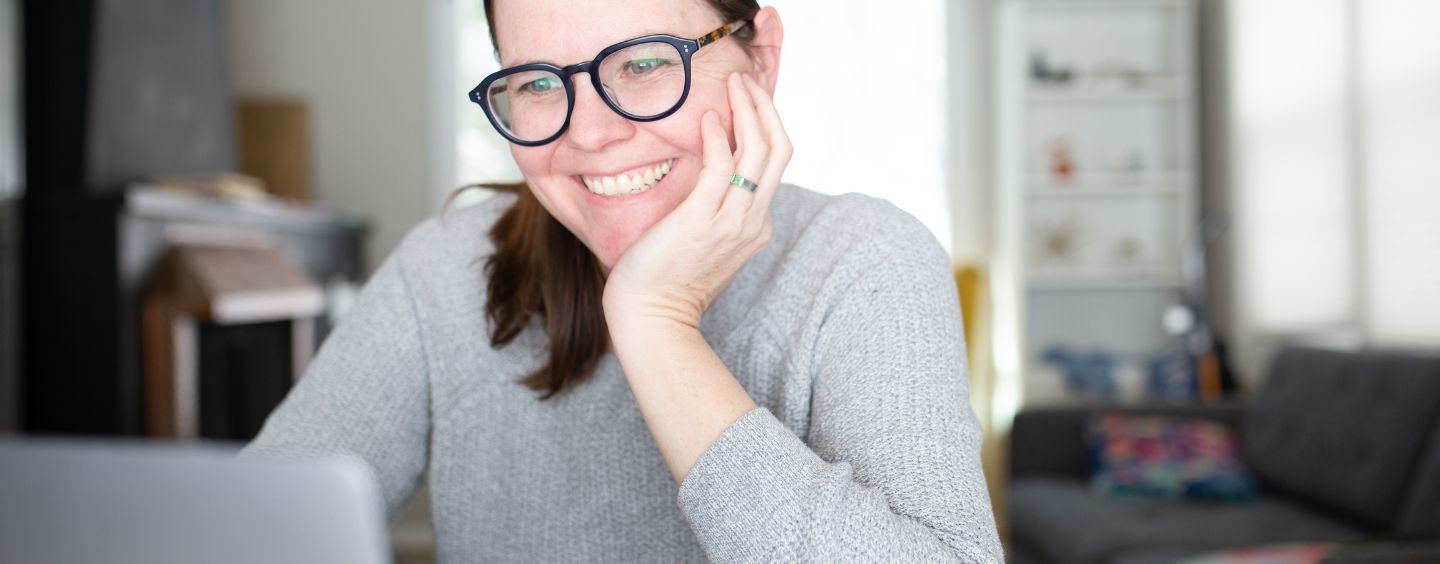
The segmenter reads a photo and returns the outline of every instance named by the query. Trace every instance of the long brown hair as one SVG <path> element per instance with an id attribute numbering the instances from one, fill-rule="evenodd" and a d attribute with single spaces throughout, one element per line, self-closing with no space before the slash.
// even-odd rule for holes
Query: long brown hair
<path id="1" fill-rule="evenodd" d="M 496 250 L 484 267 L 489 280 L 486 309 L 492 347 L 499 348 L 512 342 L 538 314 L 549 340 L 548 362 L 535 372 L 524 377 L 520 383 L 540 392 L 540 400 L 548 399 L 579 384 L 591 374 L 610 343 L 602 306 L 604 275 L 597 257 L 576 237 L 549 214 L 524 183 L 485 186 L 518 194 L 515 202 L 488 232 Z M 725 22 L 751 20 L 760 9 L 756 0 L 705 0 Z M 492 42 L 498 54 L 493 16 L 493 0 L 483 0 Z M 732 36 L 748 47 L 754 37 L 753 26 L 746 26 Z"/>

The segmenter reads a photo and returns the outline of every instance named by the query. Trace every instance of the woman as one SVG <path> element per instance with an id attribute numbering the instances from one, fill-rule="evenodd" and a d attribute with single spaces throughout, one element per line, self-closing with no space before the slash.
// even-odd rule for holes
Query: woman
<path id="1" fill-rule="evenodd" d="M 918 221 L 880 201 L 859 196 L 827 197 L 779 183 L 792 149 L 770 99 L 778 76 L 783 29 L 776 11 L 741 0 L 628 1 L 496 0 L 485 3 L 502 68 L 470 94 L 511 145 L 526 185 L 478 206 L 448 214 L 417 227 L 375 274 L 358 302 L 250 448 L 252 452 L 346 452 L 373 465 L 392 515 L 428 470 L 440 556 L 448 561 L 997 561 L 1002 559 L 978 458 L 980 432 L 967 403 L 959 311 L 946 255 Z"/>

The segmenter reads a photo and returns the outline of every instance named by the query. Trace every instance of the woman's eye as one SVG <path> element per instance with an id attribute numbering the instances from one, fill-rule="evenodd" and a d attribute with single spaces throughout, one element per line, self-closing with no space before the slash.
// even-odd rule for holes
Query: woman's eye
<path id="1" fill-rule="evenodd" d="M 558 79 L 554 77 L 547 77 L 530 81 L 525 83 L 520 86 L 520 92 L 530 94 L 541 94 L 552 91 L 559 87 Z"/>
<path id="2" fill-rule="evenodd" d="M 662 58 L 646 58 L 642 59 L 635 59 L 627 62 L 624 68 L 625 72 L 630 75 L 641 76 L 651 73 L 666 66 L 673 64 L 672 61 Z"/>

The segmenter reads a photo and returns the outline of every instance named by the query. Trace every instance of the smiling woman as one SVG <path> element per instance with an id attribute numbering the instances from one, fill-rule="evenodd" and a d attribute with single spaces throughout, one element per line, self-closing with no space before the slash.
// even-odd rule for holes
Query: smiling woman
<path id="1" fill-rule="evenodd" d="M 393 514 L 428 469 L 441 557 L 461 561 L 939 561 L 1000 561 L 1002 556 L 979 462 L 980 430 L 967 404 L 962 324 L 948 258 L 924 225 L 883 201 L 857 195 L 830 197 L 780 182 L 793 148 L 772 99 L 785 35 L 778 12 L 751 2 L 638 0 L 597 4 L 558 0 L 501 0 L 485 3 L 501 68 L 483 79 L 468 96 L 505 139 L 525 182 L 480 205 L 445 214 L 416 228 L 383 266 L 248 452 L 344 452 L 360 456 L 374 467 Z"/>

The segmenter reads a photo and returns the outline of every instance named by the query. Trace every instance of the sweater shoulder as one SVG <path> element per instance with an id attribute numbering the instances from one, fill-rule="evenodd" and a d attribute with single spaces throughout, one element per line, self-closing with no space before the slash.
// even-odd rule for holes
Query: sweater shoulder
<path id="1" fill-rule="evenodd" d="M 412 228 L 392 254 L 402 262 L 407 270 L 426 270 L 450 264 L 466 263 L 487 258 L 495 251 L 489 236 L 490 229 L 516 201 L 516 194 L 504 192 L 494 192 L 481 202 L 465 207 L 447 207 Z"/>
<path id="2" fill-rule="evenodd" d="M 886 200 L 856 193 L 837 195 L 822 194 L 796 186 L 782 187 L 784 198 L 777 196 L 774 210 L 777 229 L 777 240 L 791 258 L 811 257 L 819 262 L 873 266 L 877 264 L 915 261 L 948 264 L 948 256 L 932 232 L 915 217 Z"/>

